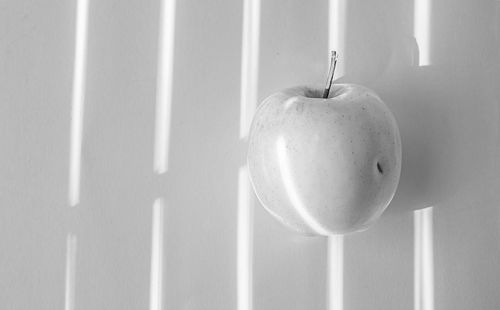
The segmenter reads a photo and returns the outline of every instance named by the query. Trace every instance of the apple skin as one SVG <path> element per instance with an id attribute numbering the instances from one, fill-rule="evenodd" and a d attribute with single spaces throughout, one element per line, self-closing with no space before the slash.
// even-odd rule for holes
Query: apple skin
<path id="1" fill-rule="evenodd" d="M 283 224 L 302 233 L 316 235 L 344 234 L 364 230 L 380 217 L 395 194 L 401 172 L 401 142 L 398 126 L 392 114 L 379 97 L 370 89 L 354 84 L 335 84 L 331 89 L 329 98 L 322 99 L 323 88 L 317 87 L 294 87 L 276 93 L 265 99 L 256 111 L 250 131 L 247 161 L 251 183 L 258 198 L 264 207 Z"/>

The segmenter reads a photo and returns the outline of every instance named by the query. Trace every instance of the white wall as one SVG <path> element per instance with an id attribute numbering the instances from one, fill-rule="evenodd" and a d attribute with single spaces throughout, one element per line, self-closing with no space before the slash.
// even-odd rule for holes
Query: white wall
<path id="1" fill-rule="evenodd" d="M 88 0 L 87 40 L 81 49 L 85 51 L 81 155 L 80 200 L 74 207 L 68 199 L 71 157 L 72 121 L 73 91 L 83 84 L 74 83 L 77 1 L 4 1 L 0 3 L 0 308 L 6 309 L 149 309 L 156 284 L 161 283 L 163 309 L 235 309 L 244 310 L 246 289 L 240 277 L 246 266 L 242 235 L 237 220 L 245 188 L 238 185 L 240 167 L 245 164 L 246 140 L 240 138 L 240 98 L 244 1 L 217 0 L 211 1 L 176 0 L 174 38 L 161 49 L 161 1 Z M 500 307 L 499 229 L 500 165 L 482 155 L 498 151 L 497 129 L 499 92 L 500 5 L 498 1 L 432 0 L 429 49 L 432 65 L 422 69 L 411 67 L 414 56 L 413 1 L 378 1 L 350 0 L 346 10 L 345 45 L 341 61 L 345 61 L 345 80 L 373 86 L 397 115 L 404 128 L 427 127 L 434 146 L 443 142 L 443 154 L 434 154 L 439 163 L 416 177 L 408 161 L 402 191 L 381 219 L 371 230 L 345 237 L 343 249 L 343 309 L 419 309 L 414 303 L 415 263 L 414 210 L 419 203 L 404 201 L 409 197 L 427 197 L 433 203 L 433 299 L 434 309 L 492 309 Z M 326 239 L 300 236 L 283 228 L 255 201 L 253 211 L 252 255 L 253 309 L 328 309 L 329 259 Z M 261 0 L 257 96 L 259 101 L 277 89 L 298 84 L 323 83 L 326 73 L 329 32 L 328 1 Z M 159 54 L 168 55 L 168 47 L 173 45 L 173 62 L 168 167 L 165 174 L 154 173 Z M 153 204 L 158 199 L 164 200 L 163 253 L 160 264 L 152 260 Z M 455 191 L 441 179 L 426 179 L 434 168 L 459 178 L 472 180 Z M 466 141 L 460 149 L 446 148 L 447 134 L 431 132 L 441 122 L 451 122 L 453 141 Z M 467 166 L 456 175 L 447 170 L 446 157 L 457 153 Z M 151 281 L 151 265 L 162 267 L 162 281 Z M 413 158 L 413 162 L 436 163 L 425 158 Z M 420 115 L 438 115 L 410 123 Z"/>

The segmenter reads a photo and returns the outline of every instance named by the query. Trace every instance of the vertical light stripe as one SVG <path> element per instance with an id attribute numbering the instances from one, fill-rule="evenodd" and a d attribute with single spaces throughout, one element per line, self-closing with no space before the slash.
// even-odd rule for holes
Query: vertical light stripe
<path id="1" fill-rule="evenodd" d="M 344 306 L 344 277 L 343 273 L 344 269 L 344 237 L 341 235 L 333 235 L 328 237 L 328 251 L 327 262 L 328 266 L 327 283 L 327 306 L 328 310 L 343 310 Z M 339 56 L 339 60 L 337 64 L 335 75 L 336 79 L 346 74 L 346 37 L 347 15 L 347 0 L 329 0 L 328 51 L 336 50 Z M 330 57 L 330 53 L 324 54 Z"/>
<path id="2" fill-rule="evenodd" d="M 260 0 L 244 0 L 243 23 L 242 46 L 241 80 L 240 107 L 240 139 L 247 138 L 251 123 L 257 104 L 258 77 L 259 57 L 260 9 Z"/>
<path id="3" fill-rule="evenodd" d="M 345 62 L 346 48 L 346 31 L 347 9 L 347 0 L 329 0 L 329 7 L 329 51 L 333 50 L 337 51 L 339 56 L 339 60 L 337 64 L 335 75 L 337 78 L 345 75 L 345 68 L 346 60 Z M 328 62 L 330 58 L 330 53 L 325 53 L 325 55 L 328 55 Z"/>
<path id="4" fill-rule="evenodd" d="M 238 204 L 237 227 L 237 304 L 237 310 L 253 310 L 253 280 L 252 276 L 253 272 L 252 264 L 253 250 L 253 208 L 251 190 L 248 177 L 248 173 L 246 165 L 239 168 L 238 187 Z"/>
<path id="5" fill-rule="evenodd" d="M 434 310 L 434 273 L 433 250 L 433 207 L 429 207 L 424 209 L 414 211 L 414 265 L 414 310 Z"/>
<path id="6" fill-rule="evenodd" d="M 434 310 L 434 273 L 433 250 L 433 207 L 429 207 L 424 209 L 414 211 L 414 310 Z M 414 35 L 419 48 L 419 55 L 418 66 L 431 65 L 430 52 L 430 32 L 431 0 L 414 0 Z"/>
<path id="7" fill-rule="evenodd" d="M 243 15 L 242 38 L 240 90 L 240 132 L 239 137 L 243 140 L 248 137 L 250 126 L 257 104 L 258 80 L 259 54 L 260 18 L 260 0 L 243 0 Z M 253 305 L 253 208 L 251 190 L 248 179 L 248 173 L 246 165 L 239 168 L 238 181 L 238 203 L 237 226 L 237 310 L 253 310 Z"/>
<path id="8" fill-rule="evenodd" d="M 287 149 L 286 142 L 283 136 L 277 138 L 276 147 L 276 152 L 278 160 L 280 174 L 283 182 L 284 187 L 291 204 L 310 229 L 321 235 L 329 235 L 329 231 L 324 228 L 322 224 L 315 219 L 309 212 L 298 192 L 292 174 L 291 166 L 286 149 Z"/>
<path id="9" fill-rule="evenodd" d="M 333 235 L 328 237 L 328 292 L 327 296 L 328 300 L 328 310 L 342 310 L 344 306 L 344 289 L 343 285 L 344 283 L 343 279 L 344 263 L 344 236 L 340 235 Z"/>
<path id="10" fill-rule="evenodd" d="M 77 0 L 75 52 L 73 80 L 72 101 L 70 146 L 69 189 L 69 205 L 74 206 L 79 203 L 80 195 L 81 154 L 82 142 L 83 119 L 85 96 L 85 88 L 87 37 L 88 9 L 88 0 Z"/>
<path id="11" fill-rule="evenodd" d="M 153 204 L 152 231 L 151 257 L 150 292 L 150 310 L 163 310 L 163 265 L 164 259 L 163 246 L 164 224 L 164 203 L 161 198 L 157 198 Z"/>
<path id="12" fill-rule="evenodd" d="M 75 278 L 77 242 L 76 236 L 68 233 L 66 243 L 66 259 L 65 282 L 65 303 L 64 310 L 75 310 Z"/>
<path id="13" fill-rule="evenodd" d="M 414 0 L 414 35 L 418 45 L 419 49 L 419 66 L 431 65 L 430 52 L 430 32 L 431 0 Z"/>
<path id="14" fill-rule="evenodd" d="M 165 173 L 168 169 L 171 109 L 172 99 L 173 75 L 174 43 L 175 29 L 175 8 L 176 4 L 175 0 L 162 0 L 161 5 L 159 39 L 158 64 L 157 78 L 156 101 L 155 140 L 154 151 L 154 171 L 159 174 Z"/>

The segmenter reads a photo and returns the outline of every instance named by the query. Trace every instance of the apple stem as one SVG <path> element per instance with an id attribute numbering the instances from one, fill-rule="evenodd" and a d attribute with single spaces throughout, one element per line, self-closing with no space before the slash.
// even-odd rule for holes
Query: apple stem
<path id="1" fill-rule="evenodd" d="M 329 97 L 330 90 L 333 84 L 333 79 L 337 61 L 337 55 L 336 51 L 331 51 L 331 56 L 329 72 L 327 79 L 327 81 L 324 92 L 323 93 L 323 98 L 325 99 Z"/>

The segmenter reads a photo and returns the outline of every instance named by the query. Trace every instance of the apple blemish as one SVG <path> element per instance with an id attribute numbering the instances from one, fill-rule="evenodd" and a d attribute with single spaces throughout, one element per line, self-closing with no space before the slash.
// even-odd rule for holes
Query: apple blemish
<path id="1" fill-rule="evenodd" d="M 383 174 L 384 173 L 381 165 L 380 162 L 377 162 L 376 167 L 377 165 L 377 169 L 380 174 Z"/>

